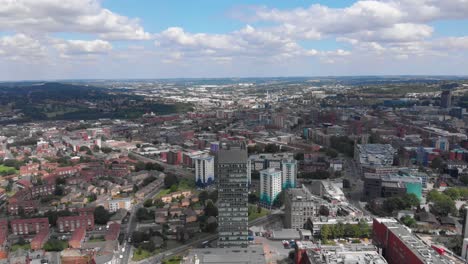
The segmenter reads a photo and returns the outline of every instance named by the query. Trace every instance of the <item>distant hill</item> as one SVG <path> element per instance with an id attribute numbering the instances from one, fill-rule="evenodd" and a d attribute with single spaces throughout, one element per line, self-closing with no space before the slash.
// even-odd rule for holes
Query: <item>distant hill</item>
<path id="1" fill-rule="evenodd" d="M 20 121 L 49 120 L 90 120 L 102 118 L 139 118 L 143 114 L 147 112 L 153 112 L 161 114 L 169 114 L 189 110 L 190 106 L 181 104 L 171 105 L 145 101 L 143 97 L 129 94 L 119 91 L 112 90 L 85 85 L 75 85 L 59 83 L 28 83 L 15 85 L 9 84 L 0 84 L 0 105 L 8 107 L 0 110 L 23 113 L 24 117 Z"/>

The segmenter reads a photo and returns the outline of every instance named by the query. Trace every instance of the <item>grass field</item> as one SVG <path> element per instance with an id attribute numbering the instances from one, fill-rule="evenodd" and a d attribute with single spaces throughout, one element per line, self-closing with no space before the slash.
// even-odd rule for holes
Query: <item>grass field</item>
<path id="1" fill-rule="evenodd" d="M 156 252 L 158 251 L 151 252 L 146 250 L 140 249 L 135 249 L 133 255 L 132 260 L 135 261 L 139 261 L 150 257 L 158 253 Z"/>
<path id="2" fill-rule="evenodd" d="M 249 213 L 248 220 L 251 221 L 252 221 L 258 218 L 265 216 L 269 214 L 269 210 L 262 208 L 260 213 L 258 213 L 256 205 L 249 205 Z"/>
<path id="3" fill-rule="evenodd" d="M 175 191 L 184 191 L 189 190 L 193 192 L 197 192 L 196 191 L 195 183 L 191 180 L 187 179 L 182 179 L 178 184 L 177 190 Z M 154 198 L 154 199 L 158 199 L 170 193 L 171 193 L 171 191 L 169 187 L 168 189 L 164 189 L 159 192 Z"/>
<path id="4" fill-rule="evenodd" d="M 28 250 L 30 249 L 30 244 L 18 245 L 20 244 L 15 244 L 11 246 L 11 251 L 14 251 L 12 252 L 19 250 L 19 249 Z"/>
<path id="5" fill-rule="evenodd" d="M 180 264 L 182 260 L 182 257 L 180 256 L 176 256 L 172 257 L 170 259 L 166 260 L 163 261 L 163 264 Z"/>
<path id="6" fill-rule="evenodd" d="M 17 170 L 13 167 L 3 166 L 5 165 L 0 165 L 0 174 L 6 175 L 13 174 L 17 173 L 19 171 Z"/>

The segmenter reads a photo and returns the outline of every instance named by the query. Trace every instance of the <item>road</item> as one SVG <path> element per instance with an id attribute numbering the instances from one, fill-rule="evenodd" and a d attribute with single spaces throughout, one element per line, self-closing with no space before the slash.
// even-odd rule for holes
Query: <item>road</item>
<path id="1" fill-rule="evenodd" d="M 143 260 L 138 262 L 132 262 L 135 263 L 142 264 L 146 264 L 161 263 L 163 259 L 166 259 L 180 254 L 191 248 L 198 246 L 205 241 L 212 241 L 218 239 L 218 234 L 212 234 L 214 235 L 209 235 L 205 237 L 191 242 L 182 246 L 163 252 L 159 254 Z M 253 226 L 255 225 L 262 224 L 276 220 L 281 217 L 280 211 L 275 211 L 274 213 L 254 220 L 249 222 L 249 226 Z"/>
<path id="2" fill-rule="evenodd" d="M 194 172 L 191 171 L 181 166 L 168 164 L 155 159 L 153 159 L 146 157 L 134 152 L 130 152 L 129 155 L 134 157 L 139 160 L 145 162 L 149 162 L 158 164 L 165 168 L 165 172 L 170 172 L 182 177 L 186 178 L 190 178 L 193 179 L 194 177 Z"/>
<path id="3" fill-rule="evenodd" d="M 133 231 L 135 231 L 137 225 L 136 212 L 137 210 L 143 206 L 144 201 L 153 197 L 162 190 L 160 189 L 162 188 L 157 188 L 146 195 L 145 198 L 133 206 L 132 210 L 129 212 L 131 213 L 129 219 L 126 230 L 125 231 L 123 248 L 125 248 L 125 252 L 122 253 L 123 257 L 121 260 L 121 263 L 128 263 L 131 253 L 131 248 L 132 246 L 128 243 L 128 238 L 132 236 Z"/>

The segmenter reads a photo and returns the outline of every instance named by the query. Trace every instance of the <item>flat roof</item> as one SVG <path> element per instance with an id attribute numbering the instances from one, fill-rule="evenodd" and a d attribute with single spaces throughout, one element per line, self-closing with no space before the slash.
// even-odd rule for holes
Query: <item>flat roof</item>
<path id="1" fill-rule="evenodd" d="M 216 264 L 220 263 L 233 264 L 266 264 L 264 251 L 262 246 L 258 245 L 252 245 L 246 248 L 218 248 L 196 249 L 191 249 L 186 261 L 181 262 L 187 264 Z"/>

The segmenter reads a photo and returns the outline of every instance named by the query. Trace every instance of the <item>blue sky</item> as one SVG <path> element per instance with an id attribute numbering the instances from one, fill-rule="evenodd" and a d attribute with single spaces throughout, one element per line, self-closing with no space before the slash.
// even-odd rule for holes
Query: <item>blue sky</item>
<path id="1" fill-rule="evenodd" d="M 238 1 L 205 1 L 103 0 L 18 0 L 7 6 L 5 0 L 0 1 L 0 80 L 49 79 L 216 77 L 353 75 L 434 74 L 468 75 L 468 6 L 465 0 L 379 0 L 357 1 L 341 0 L 319 1 L 301 1 L 297 0 L 279 1 L 242 0 Z"/>

